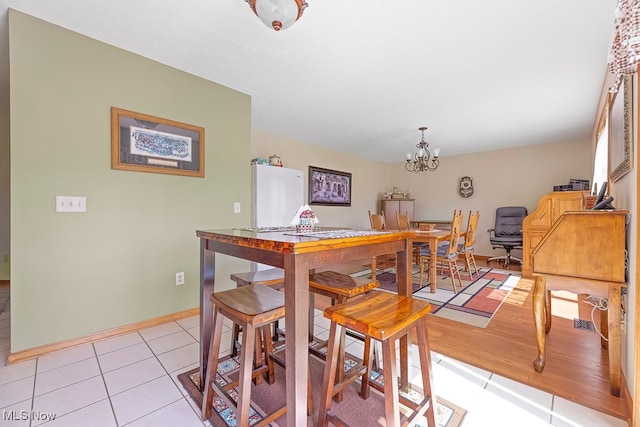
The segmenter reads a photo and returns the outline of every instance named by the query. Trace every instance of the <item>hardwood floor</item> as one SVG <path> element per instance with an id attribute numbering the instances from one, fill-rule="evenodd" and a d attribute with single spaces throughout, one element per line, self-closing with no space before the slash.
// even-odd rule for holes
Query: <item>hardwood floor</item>
<path id="1" fill-rule="evenodd" d="M 435 316 L 429 318 L 429 338 L 432 350 L 478 367 L 498 374 L 619 418 L 628 419 L 629 415 L 623 398 L 615 397 L 609 393 L 608 368 L 608 354 L 600 346 L 600 339 L 597 334 L 574 328 L 572 320 L 554 316 L 551 331 L 547 337 L 547 361 L 543 373 L 535 372 L 532 365 L 537 353 L 531 303 L 532 280 L 522 279 L 485 329 L 465 325 Z"/>
<path id="2" fill-rule="evenodd" d="M 575 301 L 554 299 L 552 306 L 553 319 L 551 332 L 547 336 L 547 362 L 543 373 L 534 372 L 532 363 L 537 355 L 532 310 L 531 292 L 534 282 L 529 279 L 522 279 L 500 308 L 486 328 L 478 328 L 435 316 L 430 316 L 428 326 L 430 344 L 433 351 L 498 374 L 622 419 L 630 418 L 624 398 L 615 397 L 609 393 L 608 369 L 608 354 L 600 345 L 600 338 L 596 333 L 574 328 L 573 318 L 565 318 L 561 312 L 571 305 L 583 320 L 590 320 L 590 309 L 585 309 L 579 298 Z M 320 308 L 322 301 L 315 305 Z"/>

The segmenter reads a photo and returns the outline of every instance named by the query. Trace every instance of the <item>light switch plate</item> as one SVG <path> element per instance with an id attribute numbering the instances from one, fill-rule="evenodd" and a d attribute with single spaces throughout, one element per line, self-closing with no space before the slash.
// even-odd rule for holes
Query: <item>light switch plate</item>
<path id="1" fill-rule="evenodd" d="M 56 196 L 56 212 L 86 212 L 86 197 L 82 196 Z"/>

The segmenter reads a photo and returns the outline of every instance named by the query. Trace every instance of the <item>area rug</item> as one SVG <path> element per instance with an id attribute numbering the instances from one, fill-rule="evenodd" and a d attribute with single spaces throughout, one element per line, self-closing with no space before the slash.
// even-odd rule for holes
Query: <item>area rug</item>
<path id="1" fill-rule="evenodd" d="M 512 271 L 492 268 L 481 268 L 478 275 L 474 275 L 472 279 L 467 272 L 461 271 L 462 289 L 457 284 L 457 293 L 454 293 L 448 271 L 438 275 L 436 293 L 430 293 L 430 287 L 426 284 L 421 288 L 419 284 L 419 272 L 414 271 L 412 278 L 413 286 L 413 296 L 429 301 L 433 305 L 432 314 L 441 317 L 478 327 L 485 328 L 509 294 L 513 290 L 520 279 L 520 275 Z M 377 275 L 381 289 L 397 293 L 397 285 L 393 268 Z"/>
<path id="2" fill-rule="evenodd" d="M 463 275 L 463 289 L 454 294 L 447 276 L 449 287 L 440 286 L 440 279 L 436 293 L 431 293 L 429 288 L 424 288 L 413 294 L 415 297 L 425 299 L 437 307 L 432 313 L 437 316 L 446 318 L 481 328 L 485 328 L 508 296 L 515 287 L 520 279 L 520 275 L 507 270 L 486 268 L 481 270 L 479 276 L 472 280 L 465 286 L 465 279 Z"/>
<path id="3" fill-rule="evenodd" d="M 378 391 L 372 388 L 369 399 L 364 400 L 359 397 L 359 384 L 352 383 L 344 392 L 344 400 L 340 403 L 333 403 L 332 411 L 355 427 L 384 426 L 384 398 Z M 259 421 L 263 415 L 271 412 L 279 408 L 283 405 L 285 397 L 285 371 L 276 364 L 276 382 L 270 386 L 264 380 L 258 385 L 252 385 L 251 426 Z M 436 408 L 436 418 L 438 427 L 458 427 L 466 414 L 465 410 L 438 396 Z M 310 368 L 314 402 L 315 408 L 314 415 L 308 417 L 308 425 L 316 425 L 320 396 L 320 392 L 324 362 L 312 356 L 309 364 Z M 198 368 L 180 374 L 178 378 L 198 407 L 201 407 L 202 395 L 199 389 L 200 379 Z M 214 398 L 213 406 L 215 411 L 210 421 L 215 427 L 231 427 L 236 425 L 234 413 L 221 400 Z M 236 357 L 227 357 L 218 364 L 217 380 L 224 384 L 237 377 L 239 366 Z M 286 426 L 286 415 L 277 419 L 271 426 L 275 427 Z M 374 372 L 371 379 L 378 384 L 383 384 L 383 375 Z M 352 361 L 347 360 L 345 366 L 350 365 Z"/>

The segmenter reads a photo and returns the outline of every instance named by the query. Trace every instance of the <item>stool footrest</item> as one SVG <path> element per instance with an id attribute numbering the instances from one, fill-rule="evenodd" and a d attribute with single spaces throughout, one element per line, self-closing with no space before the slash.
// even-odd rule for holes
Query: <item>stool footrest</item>
<path id="1" fill-rule="evenodd" d="M 227 383 L 223 386 L 216 384 L 214 386 L 214 390 L 217 394 L 218 389 L 225 392 L 239 386 L 239 380 Z M 268 367 L 266 366 L 261 366 L 257 368 L 252 371 L 252 379 L 256 378 L 268 371 Z"/>
<path id="2" fill-rule="evenodd" d="M 330 411 L 327 411 L 326 415 L 326 419 L 332 424 L 337 427 L 350 427 L 349 425 L 345 423 L 337 416 Z"/>
<path id="3" fill-rule="evenodd" d="M 344 379 L 341 382 L 334 385 L 332 397 L 344 390 L 346 387 L 366 373 L 367 369 L 365 365 L 361 364 L 353 367 L 346 371 Z"/>
<path id="4" fill-rule="evenodd" d="M 268 425 L 278 418 L 285 414 L 287 410 L 287 406 L 285 405 L 271 414 L 265 417 L 257 423 L 252 425 L 252 427 L 263 427 Z"/>

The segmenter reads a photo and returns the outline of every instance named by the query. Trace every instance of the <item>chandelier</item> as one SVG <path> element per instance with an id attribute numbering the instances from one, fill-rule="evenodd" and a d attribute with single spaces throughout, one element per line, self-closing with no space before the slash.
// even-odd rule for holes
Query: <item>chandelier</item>
<path id="1" fill-rule="evenodd" d="M 610 89 L 611 94 L 617 92 L 623 75 L 631 75 L 635 73 L 640 62 L 640 0 L 619 0 L 615 16 L 615 32 L 608 63 L 608 70 L 615 78 L 614 84 Z"/>
<path id="2" fill-rule="evenodd" d="M 304 9 L 309 6 L 305 0 L 245 0 L 249 5 L 253 11 L 265 25 L 277 31 L 288 28 L 302 16 Z"/>
<path id="3" fill-rule="evenodd" d="M 421 127 L 417 129 L 422 132 L 421 140 L 415 145 L 418 150 L 415 154 L 407 153 L 407 160 L 405 166 L 406 170 L 412 172 L 435 171 L 439 165 L 439 159 L 438 159 L 440 148 L 435 148 L 432 155 L 428 149 L 429 143 L 424 140 L 424 133 L 427 127 Z"/>

